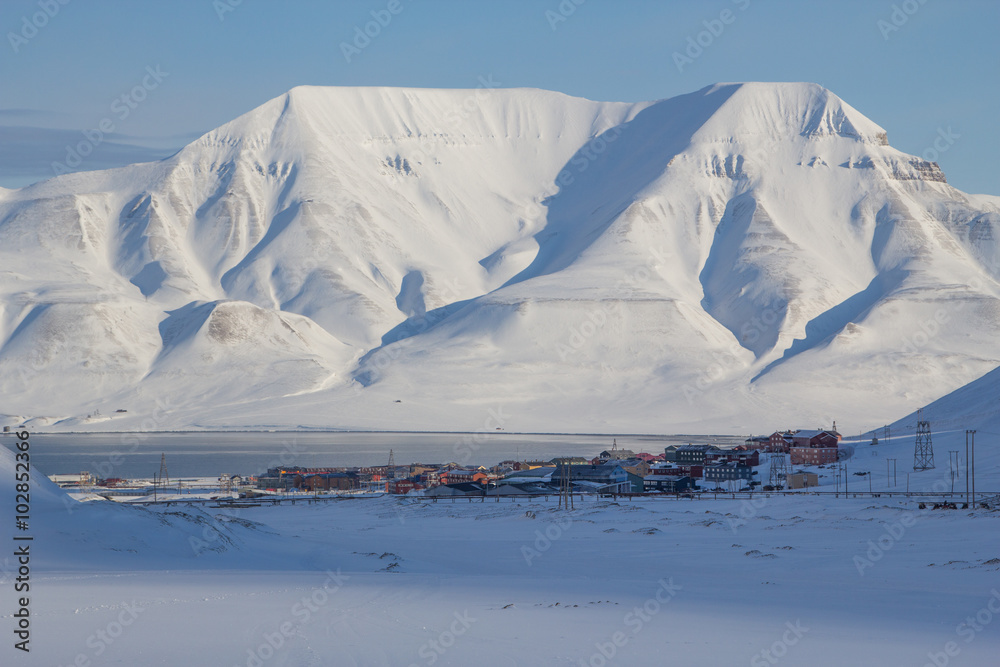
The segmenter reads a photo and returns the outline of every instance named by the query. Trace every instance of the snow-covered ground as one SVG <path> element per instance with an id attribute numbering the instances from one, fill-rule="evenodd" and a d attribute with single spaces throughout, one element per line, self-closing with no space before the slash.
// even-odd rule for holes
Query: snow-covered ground
<path id="1" fill-rule="evenodd" d="M 423 501 L 390 497 L 226 511 L 178 506 L 148 509 L 105 502 L 75 503 L 37 474 L 32 492 L 31 654 L 13 652 L 12 559 L 3 560 L 3 664 L 50 665 L 393 665 L 918 665 L 992 665 L 1000 651 L 1000 546 L 995 538 L 1000 512 L 981 510 L 918 510 L 913 500 L 802 496 L 727 500 L 578 500 L 574 511 L 557 510 L 553 501 Z M 0 447 L 0 498 L 13 497 L 13 456 Z M 994 456 L 986 453 L 982 488 L 997 488 Z M 4 520 L 3 544 L 12 545 L 11 522 Z M 929 482 L 947 473 L 937 469 L 919 474 Z"/>

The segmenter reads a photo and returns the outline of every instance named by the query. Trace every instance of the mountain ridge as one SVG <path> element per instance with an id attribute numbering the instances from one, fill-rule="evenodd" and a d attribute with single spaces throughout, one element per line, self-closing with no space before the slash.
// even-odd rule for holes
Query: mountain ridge
<path id="1" fill-rule="evenodd" d="M 1000 365 L 991 343 L 1000 322 L 996 227 L 1000 198 L 962 193 L 949 186 L 937 165 L 892 149 L 883 128 L 817 84 L 718 84 L 678 97 L 639 103 L 594 102 L 538 89 L 452 90 L 297 87 L 199 138 L 168 159 L 113 170 L 72 174 L 0 195 L 0 240 L 4 245 L 0 365 L 12 423 L 28 418 L 53 429 L 109 425 L 94 410 L 130 409 L 113 422 L 128 430 L 165 394 L 179 407 L 161 426 L 267 424 L 419 430 L 473 430 L 485 410 L 508 405 L 524 430 L 690 431 L 756 427 L 801 411 L 809 420 L 886 421 L 957 389 Z M 919 345 L 905 344 L 956 302 L 971 306 Z M 25 386 L 24 366 L 38 382 L 57 376 L 79 389 L 53 392 Z M 925 383 L 930 370 L 941 384 Z"/>

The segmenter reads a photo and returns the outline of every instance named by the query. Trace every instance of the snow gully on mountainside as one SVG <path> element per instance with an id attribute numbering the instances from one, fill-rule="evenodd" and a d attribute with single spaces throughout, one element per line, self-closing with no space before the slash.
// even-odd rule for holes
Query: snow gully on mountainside
<path id="1" fill-rule="evenodd" d="M 208 133 L 164 161 L 63 176 L 4 194 L 0 202 L 0 384 L 10 421 L 50 429 L 135 429 L 165 395 L 175 406 L 160 428 L 249 426 L 473 431 L 497 405 L 513 416 L 505 428 L 523 431 L 685 432 L 761 430 L 788 418 L 825 423 L 832 414 L 866 426 L 884 423 L 966 385 L 1000 365 L 995 343 L 1000 324 L 1000 199 L 956 191 L 933 162 L 892 149 L 883 129 L 822 86 L 804 83 L 719 84 L 673 98 L 632 104 L 595 102 L 535 89 L 443 90 L 299 87 Z M 59 376 L 58 387 L 31 380 Z"/>

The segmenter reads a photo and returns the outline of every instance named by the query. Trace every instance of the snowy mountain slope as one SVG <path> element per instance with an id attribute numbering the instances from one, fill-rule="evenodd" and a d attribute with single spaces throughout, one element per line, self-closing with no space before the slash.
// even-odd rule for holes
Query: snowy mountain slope
<path id="1" fill-rule="evenodd" d="M 297 88 L 218 128 L 164 161 L 103 172 L 68 175 L 6 194 L 0 201 L 3 390 L 13 419 L 45 417 L 39 424 L 86 427 L 84 414 L 127 406 L 130 417 L 100 427 L 135 428 L 159 397 L 169 396 L 173 409 L 158 426 L 298 425 L 390 429 L 477 429 L 500 406 L 512 415 L 507 430 L 655 432 L 769 428 L 777 421 L 884 423 L 979 377 L 1000 364 L 995 344 L 1000 312 L 996 197 L 967 195 L 948 186 L 936 165 L 891 149 L 883 129 L 816 84 L 721 84 L 668 100 L 636 104 L 598 103 L 544 91 Z M 45 382 L 63 377 L 58 392 Z"/>

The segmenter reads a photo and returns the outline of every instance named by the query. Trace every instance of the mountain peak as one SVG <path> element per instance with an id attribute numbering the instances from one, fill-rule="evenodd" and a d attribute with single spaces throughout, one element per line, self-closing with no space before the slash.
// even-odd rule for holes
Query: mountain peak
<path id="1" fill-rule="evenodd" d="M 770 428 L 792 416 L 813 424 L 846 413 L 859 423 L 876 423 L 964 384 L 999 364 L 995 341 L 1000 299 L 1000 217 L 995 199 L 966 196 L 945 184 L 929 163 L 886 146 L 884 130 L 822 86 L 807 83 L 720 83 L 675 98 L 639 103 L 596 102 L 536 89 L 295 88 L 211 132 L 164 162 L 58 177 L 40 186 L 0 195 L 0 387 L 13 415 L 72 417 L 121 405 L 137 429 L 159 396 L 177 397 L 166 427 L 260 424 L 474 431 L 491 408 L 516 415 L 510 427 L 530 431 L 707 432 L 707 428 Z M 59 386 L 24 381 L 23 368 L 65 379 Z"/>
<path id="2" fill-rule="evenodd" d="M 708 99 L 721 95 L 728 97 L 697 135 L 704 140 L 712 140 L 749 137 L 788 138 L 799 136 L 810 138 L 837 136 L 878 145 L 888 145 L 886 131 L 829 90 L 815 83 L 801 82 L 745 82 L 741 83 L 718 83 L 706 87 L 696 93 Z"/>

